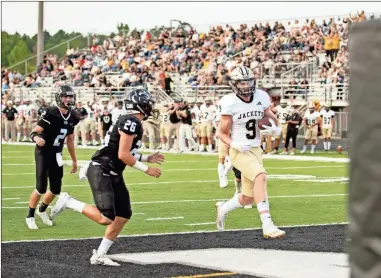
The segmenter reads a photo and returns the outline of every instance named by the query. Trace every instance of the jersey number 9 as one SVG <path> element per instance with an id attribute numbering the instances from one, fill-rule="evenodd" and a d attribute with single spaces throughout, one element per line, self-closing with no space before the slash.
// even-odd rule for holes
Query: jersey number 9
<path id="1" fill-rule="evenodd" d="M 249 120 L 246 124 L 246 128 L 248 132 L 249 130 L 249 133 L 246 133 L 246 138 L 251 140 L 256 138 L 256 120 L 254 119 Z"/>

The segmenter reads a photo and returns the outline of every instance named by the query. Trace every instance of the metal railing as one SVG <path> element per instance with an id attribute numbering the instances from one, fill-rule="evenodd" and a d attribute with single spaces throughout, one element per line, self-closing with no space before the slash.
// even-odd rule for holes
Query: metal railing
<path id="1" fill-rule="evenodd" d="M 79 35 L 77 36 L 59 44 L 42 52 L 38 53 L 37 54 L 26 59 L 10 66 L 6 68 L 11 69 L 15 67 L 24 63 L 25 65 L 25 72 L 24 74 L 25 76 L 29 74 L 28 69 L 28 61 L 29 61 L 36 58 L 41 55 L 46 53 L 59 47 L 65 44 L 67 45 L 67 49 L 71 48 L 70 47 L 70 42 L 83 36 L 81 35 Z"/>

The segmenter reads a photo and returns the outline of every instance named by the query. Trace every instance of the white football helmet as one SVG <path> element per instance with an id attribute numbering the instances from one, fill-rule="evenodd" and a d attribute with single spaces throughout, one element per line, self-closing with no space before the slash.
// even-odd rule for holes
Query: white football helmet
<path id="1" fill-rule="evenodd" d="M 256 82 L 255 77 L 253 72 L 250 68 L 243 66 L 239 66 L 234 69 L 229 75 L 230 79 L 230 84 L 232 88 L 234 93 L 238 95 L 245 96 L 251 96 L 255 93 L 256 87 Z"/>

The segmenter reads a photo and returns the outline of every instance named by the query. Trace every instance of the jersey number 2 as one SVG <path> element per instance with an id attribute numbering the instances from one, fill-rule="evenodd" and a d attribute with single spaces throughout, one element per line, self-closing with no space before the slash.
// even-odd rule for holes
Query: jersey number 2
<path id="1" fill-rule="evenodd" d="M 255 123 L 256 125 L 256 120 L 252 119 L 250 120 L 246 123 L 246 128 L 248 132 L 249 130 L 249 133 L 246 133 L 246 138 L 249 139 L 255 139 L 256 135 L 256 128 Z"/>
<path id="2" fill-rule="evenodd" d="M 53 146 L 60 146 L 61 142 L 60 143 L 61 138 L 62 140 L 66 137 L 67 131 L 67 129 L 62 129 L 61 128 L 60 133 L 56 138 L 54 142 Z"/>

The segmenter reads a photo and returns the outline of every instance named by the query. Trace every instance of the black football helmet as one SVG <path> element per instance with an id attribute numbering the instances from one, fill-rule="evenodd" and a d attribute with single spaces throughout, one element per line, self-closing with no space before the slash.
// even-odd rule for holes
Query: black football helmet
<path id="1" fill-rule="evenodd" d="M 152 115 L 152 113 L 154 102 L 151 95 L 147 90 L 143 89 L 135 89 L 125 95 L 124 102 L 127 113 L 132 114 L 137 113 L 141 113 L 145 115 L 144 120 L 148 118 L 148 117 Z"/>
<path id="2" fill-rule="evenodd" d="M 58 107 L 60 107 L 69 110 L 73 109 L 75 106 L 76 99 L 74 91 L 70 86 L 67 85 L 63 85 L 59 87 L 58 90 L 55 95 L 55 99 Z M 70 97 L 71 95 L 72 99 L 69 103 L 65 103 L 62 99 L 63 97 L 67 97 L 69 96 Z"/>

